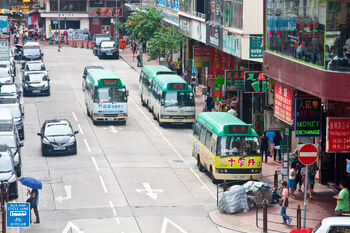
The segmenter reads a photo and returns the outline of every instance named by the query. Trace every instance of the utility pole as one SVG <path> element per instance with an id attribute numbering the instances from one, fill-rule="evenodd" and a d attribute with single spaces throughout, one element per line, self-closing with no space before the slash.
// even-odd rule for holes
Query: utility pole
<path id="1" fill-rule="evenodd" d="M 60 0 L 58 0 L 58 29 L 59 33 L 58 44 L 58 50 L 60 53 L 60 47 L 61 47 L 60 43 L 61 35 L 60 28 L 61 30 L 60 23 Z"/>

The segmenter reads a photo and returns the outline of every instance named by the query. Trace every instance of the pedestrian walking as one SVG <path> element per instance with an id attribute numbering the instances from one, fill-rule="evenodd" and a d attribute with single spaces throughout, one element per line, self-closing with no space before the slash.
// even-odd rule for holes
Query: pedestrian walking
<path id="1" fill-rule="evenodd" d="M 290 192 L 289 192 L 292 198 L 293 197 L 294 199 L 295 195 L 294 195 L 296 188 L 296 171 L 295 169 L 297 165 L 296 161 L 293 161 L 291 165 L 290 174 L 289 172 L 288 187 Z"/>
<path id="2" fill-rule="evenodd" d="M 213 107 L 213 98 L 211 97 L 209 91 L 207 94 L 206 104 L 208 113 L 209 112 L 211 112 Z"/>
<path id="3" fill-rule="evenodd" d="M 276 161 L 276 155 L 278 152 L 279 157 L 279 161 L 281 161 L 281 157 L 280 142 L 282 139 L 279 131 L 276 131 L 276 132 L 273 138 L 274 148 L 274 161 Z"/>
<path id="4" fill-rule="evenodd" d="M 346 182 L 343 180 L 341 180 L 339 186 L 341 190 L 338 195 L 333 196 L 333 198 L 337 200 L 337 204 L 335 210 L 336 215 L 340 215 L 345 212 L 345 213 L 349 212 L 349 191 L 347 187 Z"/>
<path id="5" fill-rule="evenodd" d="M 30 203 L 30 209 L 33 209 L 36 217 L 36 221 L 33 223 L 40 223 L 39 211 L 38 210 L 39 198 L 39 194 L 38 189 L 33 189 L 30 191 L 29 189 L 28 192 L 30 196 L 30 198 L 26 201 Z M 32 218 L 31 217 L 32 215 L 30 214 L 30 222 L 32 222 Z"/>
<path id="6" fill-rule="evenodd" d="M 261 154 L 263 158 L 265 154 L 265 162 L 266 164 L 268 160 L 267 156 L 268 158 L 269 144 L 269 140 L 266 134 L 266 132 L 264 132 L 260 139 L 261 150 Z"/>
<path id="7" fill-rule="evenodd" d="M 185 81 L 189 84 L 191 83 L 191 75 L 189 71 L 187 70 L 189 69 L 185 69 L 183 77 Z"/>
<path id="8" fill-rule="evenodd" d="M 137 67 L 142 67 L 141 59 L 139 50 L 137 49 L 136 49 L 137 63 Z"/>
<path id="9" fill-rule="evenodd" d="M 272 156 L 273 152 L 273 138 L 275 134 L 275 131 L 267 131 L 266 134 L 268 136 L 270 145 L 269 152 L 269 156 L 273 157 Z"/>
<path id="10" fill-rule="evenodd" d="M 290 224 L 292 222 L 292 218 L 290 217 L 286 214 L 286 210 L 288 206 L 289 203 L 288 198 L 288 193 L 287 182 L 285 181 L 283 181 L 281 185 L 282 189 L 283 189 L 282 194 L 282 198 L 279 203 L 281 207 L 280 208 L 280 213 L 282 217 L 283 221 L 282 224 Z"/>
<path id="11" fill-rule="evenodd" d="M 196 89 L 197 81 L 195 73 L 192 73 L 191 80 L 191 86 L 195 95 L 196 95 Z"/>
<path id="12" fill-rule="evenodd" d="M 312 195 L 314 192 L 315 177 L 317 172 L 319 169 L 316 162 L 314 163 L 313 164 L 309 166 L 309 170 L 310 184 L 310 199 L 312 199 Z"/>

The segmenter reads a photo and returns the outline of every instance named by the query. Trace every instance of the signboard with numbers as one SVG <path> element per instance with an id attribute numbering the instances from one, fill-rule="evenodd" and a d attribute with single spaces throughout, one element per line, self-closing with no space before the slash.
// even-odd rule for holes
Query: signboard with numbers
<path id="1" fill-rule="evenodd" d="M 245 73 L 245 93 L 262 93 L 266 92 L 269 88 L 269 78 L 265 76 L 264 75 L 262 72 L 254 72 L 248 71 L 246 72 Z"/>
<path id="2" fill-rule="evenodd" d="M 285 122 L 290 125 L 293 125 L 292 110 L 292 89 L 281 84 L 276 82 L 275 84 L 274 91 L 274 116 Z"/>
<path id="3" fill-rule="evenodd" d="M 236 70 L 226 70 L 225 73 L 225 82 L 226 92 L 229 91 L 231 91 L 244 90 L 244 86 L 245 84 L 244 79 L 245 75 L 244 71 Z"/>
<path id="4" fill-rule="evenodd" d="M 327 117 L 326 139 L 326 152 L 350 152 L 350 118 L 345 118 Z"/>
<path id="5" fill-rule="evenodd" d="M 295 99 L 295 135 L 297 137 L 319 137 L 321 134 L 321 99 Z"/>
<path id="6" fill-rule="evenodd" d="M 6 226 L 9 227 L 30 227 L 30 204 L 28 203 L 6 203 Z"/>
<path id="7" fill-rule="evenodd" d="M 250 35 L 250 43 L 249 54 L 249 58 L 263 58 L 263 39 L 262 35 Z"/>

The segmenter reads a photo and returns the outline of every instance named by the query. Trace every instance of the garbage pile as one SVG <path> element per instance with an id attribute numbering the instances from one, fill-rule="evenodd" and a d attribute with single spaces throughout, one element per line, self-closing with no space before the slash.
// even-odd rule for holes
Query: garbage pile
<path id="1" fill-rule="evenodd" d="M 255 206 L 259 208 L 262 207 L 263 201 L 267 199 L 268 203 L 272 203 L 273 190 L 267 183 L 261 182 L 249 181 L 242 185 L 235 185 L 229 188 L 229 190 L 223 193 L 223 197 L 219 200 L 218 204 L 218 208 L 220 212 L 226 213 L 230 214 L 240 212 L 247 212 L 251 208 Z"/>

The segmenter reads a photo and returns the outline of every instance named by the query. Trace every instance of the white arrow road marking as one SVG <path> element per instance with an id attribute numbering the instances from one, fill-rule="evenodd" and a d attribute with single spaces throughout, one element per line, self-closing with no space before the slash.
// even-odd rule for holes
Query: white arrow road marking
<path id="1" fill-rule="evenodd" d="M 108 191 L 102 176 L 99 176 L 100 181 L 102 186 L 105 193 L 108 193 Z"/>
<path id="2" fill-rule="evenodd" d="M 71 187 L 71 185 L 65 185 L 64 187 L 66 194 L 66 196 L 64 197 L 61 195 L 56 198 L 57 201 L 62 203 L 64 201 L 62 200 L 67 200 L 72 198 Z"/>
<path id="3" fill-rule="evenodd" d="M 169 219 L 165 217 L 164 216 L 162 225 L 161 229 L 161 233 L 166 233 L 167 231 L 167 226 L 170 224 L 182 233 L 187 233 L 184 229 L 180 227 L 180 226 Z"/>
<path id="4" fill-rule="evenodd" d="M 85 144 L 88 151 L 91 152 L 91 149 L 86 139 L 83 139 Z"/>
<path id="5" fill-rule="evenodd" d="M 161 189 L 152 189 L 149 183 L 142 183 L 142 185 L 143 185 L 145 189 L 136 189 L 136 191 L 140 193 L 143 192 L 154 200 L 156 200 L 158 196 L 158 193 L 162 193 L 164 191 Z"/>
<path id="6" fill-rule="evenodd" d="M 118 130 L 116 127 L 111 125 L 111 126 L 103 128 L 103 129 L 108 130 L 115 134 L 117 134 Z"/>
<path id="7" fill-rule="evenodd" d="M 76 226 L 76 225 L 69 221 L 65 228 L 63 229 L 62 233 L 69 233 L 67 232 L 71 233 L 74 232 L 81 233 L 85 233 L 81 230 L 80 229 L 80 228 Z M 73 230 L 75 231 L 72 231 Z"/>
<path id="8" fill-rule="evenodd" d="M 73 118 L 74 116 L 75 121 L 79 121 L 78 120 L 74 112 L 72 112 Z"/>
<path id="9" fill-rule="evenodd" d="M 84 133 L 80 124 L 78 124 L 78 128 L 79 128 L 81 134 L 83 135 Z"/>

